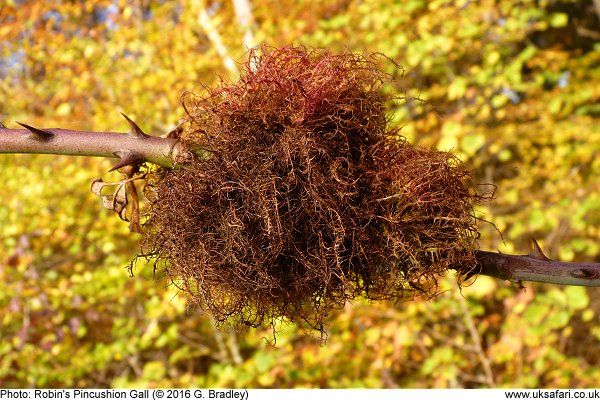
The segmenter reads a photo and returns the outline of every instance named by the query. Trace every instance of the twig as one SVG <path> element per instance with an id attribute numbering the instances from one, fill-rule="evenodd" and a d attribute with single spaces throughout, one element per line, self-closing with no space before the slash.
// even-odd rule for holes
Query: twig
<path id="1" fill-rule="evenodd" d="M 241 29 L 244 33 L 243 38 L 243 43 L 246 49 L 249 49 L 255 46 L 255 41 L 252 27 L 253 21 L 252 8 L 249 0 L 233 0 L 233 4 L 236 17 L 238 23 Z"/>
<path id="2" fill-rule="evenodd" d="M 239 70 L 234 60 L 229 54 L 227 47 L 224 44 L 220 34 L 214 25 L 213 21 L 208 13 L 204 2 L 198 1 L 196 2 L 200 9 L 198 13 L 198 24 L 201 26 L 208 38 L 223 61 L 225 67 L 232 76 L 236 76 L 239 74 Z"/>
<path id="3" fill-rule="evenodd" d="M 482 341 L 467 305 L 466 301 L 459 290 L 457 295 L 455 296 L 461 308 L 464 323 L 473 342 L 475 352 L 483 369 L 485 376 L 484 383 L 491 387 L 493 387 L 495 383 L 494 375 L 492 370 L 491 363 L 484 351 Z"/>

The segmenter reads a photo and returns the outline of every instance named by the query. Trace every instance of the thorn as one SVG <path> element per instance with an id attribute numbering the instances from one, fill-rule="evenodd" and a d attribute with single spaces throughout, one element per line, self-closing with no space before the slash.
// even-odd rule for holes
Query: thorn
<path id="1" fill-rule="evenodd" d="M 15 122 L 28 130 L 32 133 L 32 138 L 36 140 L 43 141 L 47 141 L 52 139 L 54 135 L 53 133 L 49 131 L 36 128 L 17 121 Z"/>
<path id="2" fill-rule="evenodd" d="M 535 259 L 545 261 L 550 261 L 550 259 L 544 254 L 536 240 L 532 237 L 531 236 L 532 246 L 532 251 L 528 256 Z"/>
<path id="3" fill-rule="evenodd" d="M 1 122 L 0 123 L 0 129 L 7 129 L 5 125 Z"/>
<path id="4" fill-rule="evenodd" d="M 141 128 L 126 115 L 123 113 L 121 113 L 124 118 L 126 119 L 129 124 L 131 129 L 129 134 L 137 138 L 144 138 L 148 136 L 141 129 Z"/>
<path id="5" fill-rule="evenodd" d="M 125 166 L 141 164 L 145 159 L 138 153 L 133 151 L 127 150 L 121 150 L 114 153 L 121 160 L 110 169 L 107 171 L 110 172 L 116 170 Z"/>

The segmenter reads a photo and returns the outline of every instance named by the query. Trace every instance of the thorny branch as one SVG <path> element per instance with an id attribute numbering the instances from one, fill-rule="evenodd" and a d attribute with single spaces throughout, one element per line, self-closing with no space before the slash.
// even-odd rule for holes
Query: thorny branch
<path id="1" fill-rule="evenodd" d="M 19 123 L 24 129 L 12 129 L 0 124 L 0 153 L 25 153 L 54 154 L 84 156 L 113 157 L 121 159 L 112 169 L 117 169 L 127 165 L 133 165 L 147 162 L 170 168 L 174 165 L 176 159 L 184 152 L 185 146 L 176 139 L 156 137 L 144 134 L 140 128 L 124 114 L 131 127 L 131 131 L 127 134 L 112 132 L 94 132 L 60 129 L 56 128 L 42 129 Z"/>
<path id="2" fill-rule="evenodd" d="M 9 129 L 0 124 L 0 153 L 33 153 L 56 154 L 86 156 L 115 157 L 120 159 L 113 169 L 134 163 L 147 162 L 170 168 L 180 152 L 184 152 L 185 146 L 176 139 L 155 137 L 144 134 L 135 124 L 125 116 L 133 129 L 127 134 L 112 132 L 89 132 L 54 128 L 48 129 L 39 129 L 21 123 L 26 129 Z M 597 287 L 600 286 L 600 263 L 579 263 L 550 260 L 544 255 L 537 243 L 533 239 L 533 252 L 527 255 L 513 255 L 476 250 L 475 255 L 481 268 L 475 273 L 518 283 L 526 281 L 549 283 L 553 284 Z"/>
<path id="3" fill-rule="evenodd" d="M 532 237 L 533 251 L 527 255 L 510 255 L 477 250 L 475 254 L 481 269 L 476 273 L 518 283 L 525 281 L 548 283 L 561 285 L 584 286 L 596 287 L 600 286 L 600 263 L 588 263 L 564 262 L 551 260 L 544 255 L 536 241 Z"/>
<path id="4" fill-rule="evenodd" d="M 172 169 L 176 159 L 187 150 L 185 145 L 173 138 L 155 137 L 144 134 L 136 124 L 124 115 L 132 128 L 129 133 L 79 131 L 54 128 L 41 129 L 20 123 L 26 129 L 9 129 L 0 123 L 0 153 L 32 153 L 108 157 L 120 158 L 118 162 L 112 169 L 148 162 Z M 527 255 L 513 255 L 476 250 L 475 255 L 480 268 L 473 273 L 519 283 L 526 281 L 549 283 L 553 284 L 597 287 L 600 286 L 600 263 L 587 263 L 565 262 L 551 260 L 544 255 L 536 241 L 533 239 L 533 251 Z"/>

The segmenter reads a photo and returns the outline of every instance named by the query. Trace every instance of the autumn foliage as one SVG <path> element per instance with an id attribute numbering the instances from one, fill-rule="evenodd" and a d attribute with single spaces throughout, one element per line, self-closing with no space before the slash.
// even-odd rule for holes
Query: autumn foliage
<path id="1" fill-rule="evenodd" d="M 600 74 L 599 19 L 593 0 L 517 2 L 392 0 L 314 2 L 250 0 L 252 19 L 246 26 L 238 22 L 234 1 L 5 0 L 0 7 L 0 122 L 13 129 L 17 120 L 38 127 L 124 132 L 130 129 L 118 111 L 128 114 L 147 134 L 162 136 L 182 119 L 181 92 L 219 86 L 219 77 L 238 78 L 230 66 L 242 61 L 248 48 L 266 42 L 278 47 L 293 43 L 341 52 L 382 52 L 407 68 L 403 77 L 383 86 L 384 93 L 428 100 L 423 102 L 397 101 L 388 127 L 402 127 L 401 134 L 421 147 L 453 152 L 474 174 L 474 180 L 498 185 L 494 201 L 476 206 L 476 216 L 493 221 L 503 237 L 490 224 L 480 224 L 479 248 L 509 254 L 526 254 L 533 235 L 550 258 L 566 261 L 600 261 Z M 207 314 L 186 304 L 186 297 L 142 260 L 135 265 L 135 278 L 128 278 L 125 268 L 138 250 L 138 238 L 86 188 L 98 177 L 113 182 L 123 178 L 116 172 L 107 173 L 115 161 L 97 158 L 36 155 L 1 155 L 0 159 L 0 332 L 0 387 L 151 387 L 453 388 L 470 387 L 568 388 L 596 387 L 600 381 L 600 296 L 599 289 L 528 284 L 525 291 L 481 275 L 473 285 L 456 290 L 454 273 L 438 281 L 442 294 L 433 301 L 387 302 L 352 301 L 328 316 L 328 343 L 300 332 L 295 324 L 281 325 L 276 346 L 264 345 L 270 329 L 251 329 L 242 337 L 230 329 L 216 330 Z M 395 65 L 383 61 L 383 70 L 394 75 Z M 246 46 L 247 31 L 254 35 L 254 42 Z M 193 115 L 193 97 L 185 102 Z"/>

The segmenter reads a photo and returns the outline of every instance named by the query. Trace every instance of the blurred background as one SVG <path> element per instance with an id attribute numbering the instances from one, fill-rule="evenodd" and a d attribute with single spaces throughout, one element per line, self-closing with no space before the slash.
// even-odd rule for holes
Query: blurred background
<path id="1" fill-rule="evenodd" d="M 147 132 L 160 136 L 184 117 L 179 95 L 238 77 L 248 48 L 264 43 L 276 46 L 295 44 L 340 51 L 381 52 L 406 68 L 398 92 L 428 101 L 400 104 L 391 119 L 413 143 L 454 152 L 474 170 L 477 181 L 498 185 L 495 200 L 478 206 L 477 215 L 496 224 L 481 224 L 480 249 L 521 254 L 529 252 L 529 237 L 535 237 L 549 257 L 569 261 L 600 261 L 600 0 L 539 0 L 533 1 L 355 0 L 321 1 L 276 0 L 170 1 L 158 0 L 0 0 L 0 120 L 12 128 L 15 120 L 38 126 L 86 130 L 128 130 L 118 111 L 125 112 Z M 326 345 L 319 337 L 282 323 L 275 344 L 269 328 L 240 334 L 215 328 L 209 316 L 192 307 L 163 279 L 153 279 L 151 266 L 138 261 L 132 278 L 126 268 L 138 248 L 138 238 L 88 190 L 92 179 L 119 180 L 108 159 L 0 154 L 0 387 L 273 387 L 372 388 L 597 387 L 600 380 L 600 289 L 526 283 L 526 290 L 484 276 L 460 290 L 453 275 L 442 282 L 447 291 L 435 300 L 395 304 L 354 302 L 330 317 Z"/>

